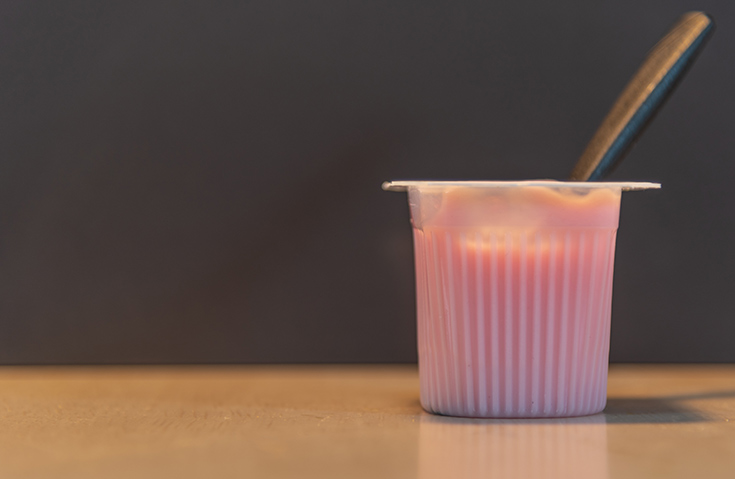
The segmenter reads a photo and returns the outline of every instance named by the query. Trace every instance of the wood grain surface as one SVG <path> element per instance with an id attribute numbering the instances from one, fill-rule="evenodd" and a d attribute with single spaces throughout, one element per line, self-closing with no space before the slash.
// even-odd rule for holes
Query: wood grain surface
<path id="1" fill-rule="evenodd" d="M 735 365 L 615 365 L 610 371 L 608 408 L 602 415 L 559 420 L 473 420 L 433 416 L 422 411 L 418 401 L 418 376 L 414 366 L 336 366 L 0 367 L 0 478 L 159 478 L 164 477 L 333 478 L 547 477 L 582 478 L 731 478 L 735 469 Z"/>

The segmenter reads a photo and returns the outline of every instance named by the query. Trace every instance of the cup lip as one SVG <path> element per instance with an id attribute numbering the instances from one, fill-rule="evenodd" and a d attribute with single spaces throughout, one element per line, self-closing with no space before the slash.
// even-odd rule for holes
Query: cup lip
<path id="1" fill-rule="evenodd" d="M 386 191 L 405 192 L 410 188 L 453 187 L 480 188 L 506 188 L 527 187 L 568 188 L 599 189 L 605 188 L 612 189 L 619 189 L 623 191 L 638 191 L 650 189 L 661 189 L 661 183 L 645 182 L 601 182 L 591 181 L 587 182 L 548 180 L 497 181 L 463 180 L 457 181 L 453 180 L 401 180 L 397 181 L 387 181 L 382 184 L 382 189 Z"/>

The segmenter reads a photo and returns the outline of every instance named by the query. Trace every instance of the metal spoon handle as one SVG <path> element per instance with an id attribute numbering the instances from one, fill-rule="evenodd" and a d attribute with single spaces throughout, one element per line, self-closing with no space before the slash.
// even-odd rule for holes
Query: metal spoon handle
<path id="1" fill-rule="evenodd" d="M 665 101 L 694 60 L 714 28 L 714 24 L 710 17 L 701 12 L 689 12 L 682 16 L 663 38 L 654 46 L 639 69 L 623 91 L 585 149 L 574 168 L 569 179 L 575 181 L 584 181 L 602 179 L 618 164 L 630 147 Z"/>

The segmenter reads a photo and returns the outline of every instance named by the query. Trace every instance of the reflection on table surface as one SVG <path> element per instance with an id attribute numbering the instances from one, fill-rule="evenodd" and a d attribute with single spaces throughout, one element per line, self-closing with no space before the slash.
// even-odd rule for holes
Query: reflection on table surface
<path id="1" fill-rule="evenodd" d="M 419 428 L 418 479 L 449 478 L 523 478 L 608 479 L 607 434 L 604 414 L 579 418 L 544 420 L 504 420 L 500 421 L 459 419 L 427 415 L 421 417 Z"/>

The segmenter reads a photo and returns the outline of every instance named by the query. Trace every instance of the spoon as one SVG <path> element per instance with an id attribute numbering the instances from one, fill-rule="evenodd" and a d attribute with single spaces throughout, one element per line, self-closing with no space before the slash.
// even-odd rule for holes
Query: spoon
<path id="1" fill-rule="evenodd" d="M 665 101 L 691 65 L 714 29 L 714 23 L 709 16 L 701 12 L 690 12 L 683 15 L 651 50 L 643 63 L 621 94 L 588 144 L 571 173 L 569 181 L 589 181 L 603 179 L 619 163 Z"/>

